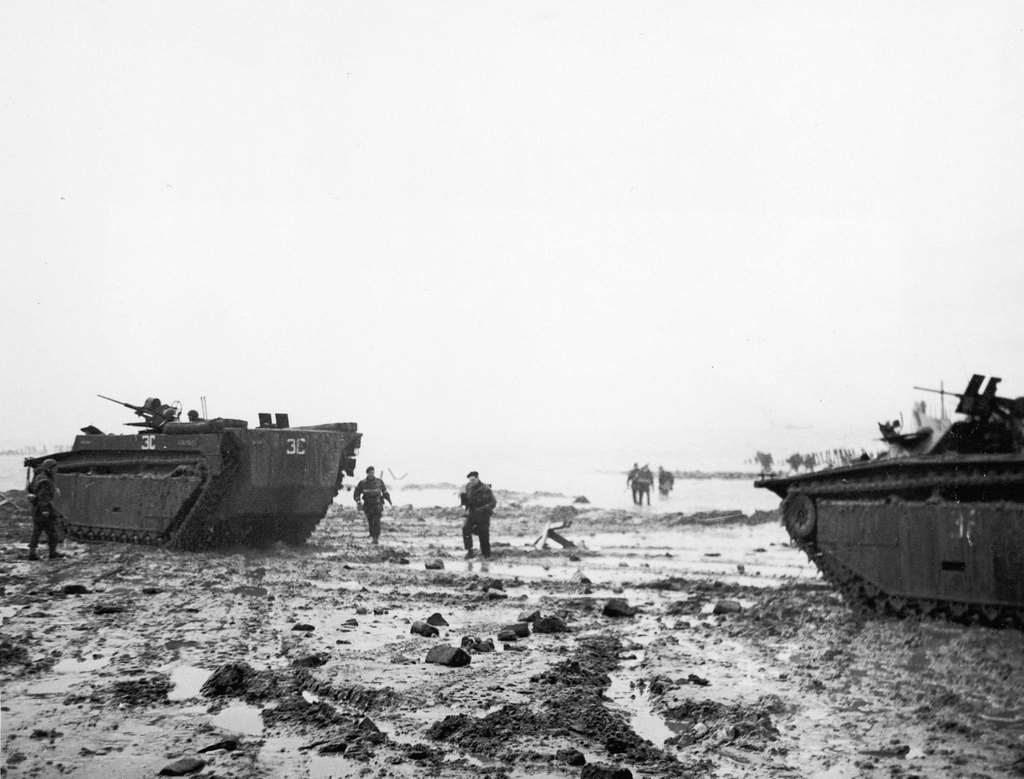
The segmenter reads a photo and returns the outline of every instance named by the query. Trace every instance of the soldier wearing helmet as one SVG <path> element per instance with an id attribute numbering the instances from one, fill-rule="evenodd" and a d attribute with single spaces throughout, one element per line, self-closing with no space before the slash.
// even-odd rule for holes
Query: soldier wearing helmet
<path id="1" fill-rule="evenodd" d="M 59 514 L 53 504 L 53 500 L 56 494 L 56 488 L 53 480 L 57 464 L 56 460 L 48 458 L 37 467 L 32 481 L 29 487 L 30 499 L 33 504 L 33 530 L 30 538 L 28 560 L 38 560 L 37 548 L 41 535 L 45 532 L 49 553 L 49 559 L 56 559 L 64 556 L 57 551 L 58 540 L 56 524 Z"/>

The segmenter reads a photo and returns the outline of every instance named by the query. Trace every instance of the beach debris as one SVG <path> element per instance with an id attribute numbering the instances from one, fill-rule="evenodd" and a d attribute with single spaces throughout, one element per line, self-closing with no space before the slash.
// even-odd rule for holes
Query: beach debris
<path id="1" fill-rule="evenodd" d="M 592 763 L 584 766 L 580 775 L 580 779 L 632 779 L 633 775 L 629 769 L 602 763 Z"/>
<path id="2" fill-rule="evenodd" d="M 728 599 L 718 600 L 713 609 L 713 614 L 723 614 L 738 613 L 742 611 L 742 607 L 739 601 Z"/>
<path id="3" fill-rule="evenodd" d="M 553 615 L 548 615 L 537 618 L 533 622 L 533 629 L 534 633 L 551 633 L 568 632 L 568 627 L 564 621 L 560 617 Z"/>
<path id="4" fill-rule="evenodd" d="M 557 751 L 555 756 L 558 761 L 571 766 L 582 766 L 586 764 L 586 759 L 584 755 L 580 750 L 573 748 L 565 748 Z"/>
<path id="5" fill-rule="evenodd" d="M 461 667 L 469 665 L 471 661 L 471 657 L 463 648 L 446 645 L 439 645 L 431 648 L 428 653 L 425 662 L 443 665 L 451 667 Z"/>
<path id="6" fill-rule="evenodd" d="M 627 599 L 615 598 L 607 600 L 602 613 L 606 616 L 614 618 L 633 617 L 638 613 L 638 608 L 629 605 Z"/>
<path id="7" fill-rule="evenodd" d="M 183 757 L 166 765 L 159 771 L 159 775 L 164 776 L 184 776 L 198 771 L 204 768 L 206 764 L 204 760 L 192 757 Z"/>
<path id="8" fill-rule="evenodd" d="M 435 637 L 439 635 L 439 631 L 437 627 L 422 621 L 414 621 L 409 632 L 426 637 Z"/>
<path id="9" fill-rule="evenodd" d="M 533 622 L 541 617 L 541 611 L 538 609 L 527 609 L 520 613 L 517 619 L 520 622 L 526 622 L 528 623 Z"/>

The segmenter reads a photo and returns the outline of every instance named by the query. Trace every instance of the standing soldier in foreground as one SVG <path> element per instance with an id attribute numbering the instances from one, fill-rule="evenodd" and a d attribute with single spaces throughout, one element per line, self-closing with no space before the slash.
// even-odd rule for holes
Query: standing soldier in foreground
<path id="1" fill-rule="evenodd" d="M 366 469 L 366 477 L 358 483 L 354 491 L 354 498 L 356 503 L 363 511 L 367 518 L 370 536 L 374 545 L 378 545 L 381 528 L 381 520 L 384 500 L 392 506 L 391 498 L 383 481 L 375 476 L 375 468 L 371 466 Z"/>
<path id="2" fill-rule="evenodd" d="M 472 535 L 475 533 L 479 536 L 480 552 L 485 559 L 490 557 L 489 528 L 491 515 L 497 504 L 490 486 L 481 482 L 477 471 L 472 471 L 467 474 L 468 481 L 464 490 L 460 495 L 460 501 L 467 511 L 462 530 L 464 545 L 467 559 L 474 556 Z"/>
<path id="3" fill-rule="evenodd" d="M 59 515 L 52 503 L 56 493 L 53 477 L 57 462 L 53 459 L 46 459 L 37 469 L 28 489 L 33 506 L 33 529 L 30 537 L 28 559 L 38 560 L 37 548 L 41 534 L 45 532 L 49 549 L 49 558 L 53 560 L 64 556 L 56 551 L 58 542 L 56 523 Z"/>

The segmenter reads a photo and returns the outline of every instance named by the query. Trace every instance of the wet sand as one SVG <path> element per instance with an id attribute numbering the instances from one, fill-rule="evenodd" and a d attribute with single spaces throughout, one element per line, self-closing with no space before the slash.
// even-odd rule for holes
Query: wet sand
<path id="1" fill-rule="evenodd" d="M 1024 641 L 1019 631 L 859 615 L 827 588 L 771 515 L 726 518 L 512 505 L 491 521 L 495 556 L 489 563 L 463 559 L 458 510 L 403 508 L 386 513 L 381 547 L 369 546 L 363 518 L 349 508 L 332 513 L 303 547 L 188 555 L 131 546 L 65 544 L 66 560 L 33 562 L 23 559 L 29 528 L 25 515 L 4 516 L 0 529 L 2 740 L 4 771 L 7 776 L 154 777 L 170 763 L 204 776 L 599 777 L 627 768 L 634 776 L 1003 776 L 1024 774 Z M 531 545 L 551 513 L 574 521 L 563 533 L 581 547 L 538 549 Z M 424 662 L 431 647 L 461 644 L 466 636 L 477 640 L 461 668 Z M 446 623 L 433 638 L 410 633 L 411 625 L 438 612 Z M 515 642 L 498 641 L 499 632 L 534 613 L 559 618 L 521 625 Z M 627 601 L 619 617 L 606 613 L 613 598 Z"/>

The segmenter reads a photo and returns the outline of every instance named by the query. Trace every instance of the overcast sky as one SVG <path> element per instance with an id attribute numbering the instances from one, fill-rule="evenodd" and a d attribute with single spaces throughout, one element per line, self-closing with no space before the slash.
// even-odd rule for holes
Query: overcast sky
<path id="1" fill-rule="evenodd" d="M 874 423 L 909 407 L 921 383 L 961 389 L 973 372 L 1004 376 L 1004 395 L 1024 395 L 1020 302 L 1024 284 L 1024 5 L 1017 2 L 586 2 L 56 3 L 5 1 L 0 7 L 0 249 L 2 265 L 0 445 L 61 441 L 86 422 L 114 431 L 129 414 L 94 397 L 97 391 L 140 403 L 148 394 L 194 406 L 205 393 L 212 414 L 251 419 L 261 410 L 288 411 L 296 424 L 355 419 L 378 453 L 532 446 L 548 453 L 568 448 L 708 447 L 737 465 L 757 448 L 836 445 L 875 434 Z"/>

